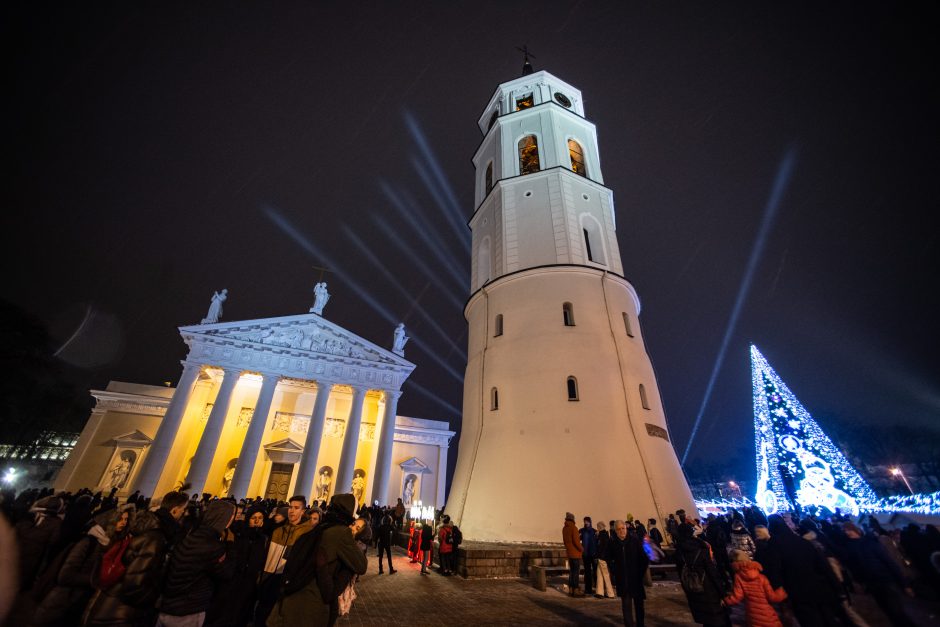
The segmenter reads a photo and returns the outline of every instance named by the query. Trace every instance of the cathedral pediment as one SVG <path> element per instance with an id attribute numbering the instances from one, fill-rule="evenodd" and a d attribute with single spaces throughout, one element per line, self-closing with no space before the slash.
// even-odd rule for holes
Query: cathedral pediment
<path id="1" fill-rule="evenodd" d="M 382 348 L 315 314 L 305 314 L 295 316 L 188 326 L 179 328 L 185 339 L 206 341 L 224 344 L 237 344 L 243 347 L 252 347 L 258 350 L 300 355 L 342 358 L 395 366 L 414 367 L 411 363 L 388 350 Z"/>

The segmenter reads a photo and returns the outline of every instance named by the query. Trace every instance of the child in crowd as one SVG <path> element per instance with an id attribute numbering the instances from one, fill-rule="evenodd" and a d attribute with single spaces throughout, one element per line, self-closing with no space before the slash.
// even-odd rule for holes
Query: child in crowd
<path id="1" fill-rule="evenodd" d="M 746 622 L 749 627 L 782 627 L 782 623 L 771 603 L 779 603 L 787 598 L 786 591 L 782 588 L 774 590 L 766 576 L 761 574 L 762 568 L 761 564 L 751 560 L 746 552 L 741 550 L 734 550 L 732 554 L 732 568 L 735 574 L 733 592 L 723 600 L 728 607 L 745 601 Z"/>

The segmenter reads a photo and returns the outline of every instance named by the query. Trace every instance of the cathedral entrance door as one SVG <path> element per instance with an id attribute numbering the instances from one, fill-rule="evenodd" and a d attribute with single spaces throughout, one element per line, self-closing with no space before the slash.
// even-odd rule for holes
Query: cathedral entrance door
<path id="1" fill-rule="evenodd" d="M 295 464 L 273 463 L 267 488 L 265 495 L 265 499 L 276 499 L 280 501 L 286 501 L 288 497 L 288 492 Z"/>

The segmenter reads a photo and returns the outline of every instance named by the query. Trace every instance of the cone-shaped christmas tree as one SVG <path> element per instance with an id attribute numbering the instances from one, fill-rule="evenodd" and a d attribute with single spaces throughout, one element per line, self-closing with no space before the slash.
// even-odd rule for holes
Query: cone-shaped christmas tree
<path id="1" fill-rule="evenodd" d="M 860 505 L 872 503 L 878 499 L 871 488 L 828 437 L 767 362 L 755 346 L 751 344 L 752 377 L 758 486 L 756 497 L 757 503 L 768 513 L 794 508 L 794 504 L 805 507 L 813 506 L 831 511 L 839 507 L 842 512 L 858 514 Z"/>

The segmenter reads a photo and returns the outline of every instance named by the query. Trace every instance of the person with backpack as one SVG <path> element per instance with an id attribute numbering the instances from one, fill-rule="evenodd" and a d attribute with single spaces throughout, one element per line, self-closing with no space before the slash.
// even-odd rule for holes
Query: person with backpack
<path id="1" fill-rule="evenodd" d="M 169 560 L 157 627 L 177 627 L 183 625 L 202 625 L 220 582 L 231 580 L 234 573 L 234 559 L 229 559 L 230 544 L 224 541 L 226 531 L 234 519 L 236 511 L 235 503 L 228 500 L 216 500 L 208 502 L 202 519 L 196 528 L 180 541 Z"/>
<path id="2" fill-rule="evenodd" d="M 295 625 L 331 626 L 336 622 L 339 611 L 338 598 L 355 576 L 365 574 L 367 567 L 367 558 L 350 532 L 350 527 L 353 523 L 356 500 L 352 494 L 338 494 L 333 496 L 322 520 L 313 530 L 297 539 L 284 567 L 282 595 L 276 604 L 267 622 L 267 627 L 287 627 Z"/>
<path id="3" fill-rule="evenodd" d="M 456 547 L 454 543 L 453 532 L 453 527 L 449 515 L 444 515 L 442 519 L 442 524 L 438 532 L 439 550 L 440 574 L 447 576 L 452 575 L 456 565 L 454 558 L 456 555 Z"/>
<path id="4" fill-rule="evenodd" d="M 86 610 L 85 625 L 113 625 L 151 627 L 156 621 L 156 601 L 160 594 L 166 559 L 180 532 L 179 520 L 184 516 L 189 500 L 185 493 L 174 491 L 163 496 L 160 506 L 156 510 L 138 514 L 131 528 L 131 540 L 121 555 L 106 554 L 102 559 L 98 589 Z"/>
<path id="5" fill-rule="evenodd" d="M 54 569 L 52 587 L 41 599 L 30 623 L 33 626 L 69 626 L 79 624 L 88 601 L 94 593 L 102 558 L 106 554 L 122 555 L 130 541 L 129 530 L 133 522 L 136 509 L 133 504 L 118 509 L 114 509 L 97 514 L 86 527 L 85 535 L 65 550 L 60 563 L 58 559 L 49 567 Z M 115 557 L 110 555 L 109 563 L 114 563 Z"/>
<path id="6" fill-rule="evenodd" d="M 677 526 L 675 559 L 680 576 L 680 582 L 685 593 L 694 621 L 706 626 L 730 626 L 730 619 L 727 611 L 722 602 L 727 592 L 724 579 L 718 571 L 716 564 L 711 554 L 711 547 L 707 542 L 695 536 L 694 526 L 686 521 Z"/>

